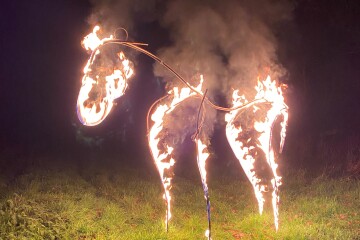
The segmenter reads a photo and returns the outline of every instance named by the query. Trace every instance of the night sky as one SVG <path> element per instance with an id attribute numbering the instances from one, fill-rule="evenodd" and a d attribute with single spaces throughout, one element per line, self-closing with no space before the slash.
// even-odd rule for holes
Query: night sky
<path id="1" fill-rule="evenodd" d="M 112 152 L 119 155 L 124 154 L 136 158 L 142 156 L 149 158 L 149 153 L 146 147 L 146 135 L 145 118 L 147 110 L 153 101 L 164 94 L 163 83 L 153 75 L 153 61 L 145 56 L 137 56 L 136 65 L 137 75 L 124 98 L 120 100 L 111 114 L 101 125 L 89 128 L 81 126 L 76 115 L 76 101 L 82 75 L 82 70 L 89 54 L 81 48 L 80 41 L 93 28 L 87 23 L 93 8 L 89 1 L 9 1 L 1 6 L 0 23 L 1 36 L 0 41 L 1 56 L 0 73 L 0 104 L 1 108 L 0 151 L 4 162 L 14 156 L 27 156 L 46 153 L 56 155 L 80 152 L 87 148 L 95 149 L 102 144 L 102 151 Z M 360 1 L 315 1 L 299 0 L 292 2 L 292 19 L 285 24 L 274 34 L 278 39 L 277 56 L 288 73 L 279 80 L 288 84 L 287 101 L 290 107 L 290 117 L 287 141 L 284 154 L 289 163 L 305 165 L 310 161 L 308 156 L 316 153 L 317 143 L 328 140 L 334 143 L 342 143 L 352 139 L 359 140 L 360 66 Z M 133 32 L 128 32 L 135 41 L 142 41 L 150 44 L 149 50 L 155 53 L 160 47 L 171 44 L 167 30 L 156 21 L 135 22 Z M 225 134 L 219 125 L 214 134 L 214 143 L 221 143 Z M 92 139 L 91 147 L 76 139 L 77 131 L 82 136 Z M 223 148 L 230 152 L 230 147 L 221 146 L 214 147 L 217 157 Z"/>

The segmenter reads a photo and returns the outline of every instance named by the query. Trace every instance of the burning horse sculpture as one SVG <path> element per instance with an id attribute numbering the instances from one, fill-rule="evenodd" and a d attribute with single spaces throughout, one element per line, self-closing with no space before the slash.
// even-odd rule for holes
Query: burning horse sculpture
<path id="1" fill-rule="evenodd" d="M 210 205 L 206 174 L 206 161 L 209 157 L 207 136 L 201 130 L 207 115 L 205 109 L 209 107 L 216 110 L 228 112 L 225 116 L 226 126 L 226 135 L 229 143 L 253 187 L 258 204 L 260 214 L 262 213 L 265 199 L 265 192 L 271 191 L 275 225 L 276 231 L 278 227 L 279 186 L 281 185 L 281 178 L 277 172 L 276 153 L 272 140 L 273 126 L 279 121 L 281 126 L 280 135 L 280 146 L 276 148 L 281 152 L 284 143 L 288 113 L 288 108 L 284 101 L 281 88 L 268 77 L 263 81 L 259 81 L 255 89 L 257 93 L 254 100 L 250 101 L 243 96 L 238 96 L 238 90 L 233 91 L 233 106 L 229 108 L 218 106 L 209 100 L 202 88 L 204 77 L 199 75 L 199 86 L 192 86 L 178 74 L 168 65 L 156 56 L 145 50 L 141 46 L 146 44 L 122 41 L 111 36 L 102 40 L 96 35 L 100 28 L 96 26 L 92 32 L 84 38 L 83 47 L 92 52 L 85 68 L 77 103 L 77 111 L 79 120 L 85 125 L 92 126 L 99 124 L 109 115 L 114 104 L 114 100 L 124 95 L 130 80 L 134 73 L 133 65 L 123 52 L 117 52 L 119 48 L 111 48 L 116 44 L 132 48 L 145 54 L 157 61 L 174 74 L 174 75 L 186 85 L 182 88 L 175 87 L 164 97 L 155 102 L 151 107 L 148 113 L 148 141 L 150 150 L 160 175 L 164 191 L 164 198 L 166 205 L 166 229 L 171 217 L 171 196 L 170 192 L 175 160 L 173 153 L 177 141 L 170 140 L 169 129 L 166 125 L 167 118 L 174 114 L 175 110 L 184 104 L 190 99 L 198 99 L 198 113 L 193 119 L 188 131 L 193 131 L 193 140 L 196 144 L 197 154 L 197 162 L 200 173 L 207 205 L 208 222 L 207 239 L 211 238 Z M 269 170 L 265 174 L 259 170 L 259 165 L 266 165 Z M 107 51 L 102 51 L 106 45 Z"/>

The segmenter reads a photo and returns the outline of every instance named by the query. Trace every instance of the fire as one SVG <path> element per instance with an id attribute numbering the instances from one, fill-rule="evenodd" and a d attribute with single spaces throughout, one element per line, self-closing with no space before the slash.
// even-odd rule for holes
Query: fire
<path id="1" fill-rule="evenodd" d="M 206 167 L 206 161 L 210 155 L 207 150 L 207 146 L 205 144 L 204 145 L 200 139 L 197 139 L 197 152 L 198 154 L 197 159 L 199 170 L 200 172 L 203 185 L 208 189 L 206 181 L 206 174 L 207 176 Z"/>
<path id="2" fill-rule="evenodd" d="M 208 158 L 210 155 L 207 150 L 207 145 L 204 144 L 200 139 L 196 139 L 197 155 L 197 162 L 201 177 L 204 193 L 205 200 L 207 201 L 207 211 L 208 217 L 209 227 L 210 228 L 205 231 L 205 236 L 209 239 L 211 239 L 210 226 L 210 205 L 208 192 L 207 179 L 206 162 Z"/>
<path id="3" fill-rule="evenodd" d="M 265 200 L 264 195 L 266 191 L 267 187 L 262 181 L 261 177 L 258 176 L 255 166 L 256 160 L 253 153 L 257 147 L 264 152 L 267 164 L 270 166 L 273 176 L 271 181 L 273 190 L 272 195 L 272 201 L 274 216 L 275 228 L 278 229 L 279 213 L 279 187 L 281 184 L 281 177 L 277 172 L 278 165 L 276 162 L 273 146 L 271 144 L 271 137 L 273 126 L 278 117 L 282 115 L 284 120 L 281 123 L 281 138 L 280 149 L 282 149 L 286 134 L 286 128 L 288 116 L 287 109 L 281 89 L 282 88 L 276 86 L 276 82 L 271 80 L 269 75 L 265 81 L 258 81 L 258 84 L 255 88 L 257 92 L 255 99 L 264 100 L 260 102 L 270 102 L 270 109 L 267 110 L 265 120 L 263 121 L 254 121 L 252 128 L 258 133 L 256 141 L 251 145 L 250 139 L 242 141 L 238 138 L 244 131 L 241 126 L 236 120 L 237 117 L 240 112 L 239 110 L 232 111 L 226 114 L 225 119 L 227 121 L 226 132 L 227 138 L 231 147 L 245 172 L 253 187 L 258 204 L 260 214 L 262 214 Z M 234 107 L 240 106 L 245 104 L 248 102 L 244 96 L 238 96 L 238 92 L 234 90 L 233 99 L 233 103 Z M 254 105 L 253 108 L 253 112 L 255 113 L 260 109 Z"/>
<path id="4" fill-rule="evenodd" d="M 109 40 L 114 39 L 113 35 L 110 35 L 109 37 L 101 39 L 98 37 L 97 33 L 100 29 L 100 26 L 96 25 L 93 29 L 93 32 L 84 37 L 82 44 L 85 49 L 88 50 L 94 51 L 96 49 L 106 41 Z"/>
<path id="5" fill-rule="evenodd" d="M 264 154 L 265 161 L 271 170 L 272 202 L 276 231 L 279 225 L 279 187 L 282 183 L 281 178 L 277 171 L 278 167 L 275 156 L 275 152 L 271 142 L 273 127 L 278 118 L 282 116 L 280 135 L 280 144 L 279 148 L 281 153 L 285 141 L 288 116 L 288 108 L 285 103 L 281 88 L 268 77 L 263 81 L 259 81 L 255 88 L 256 94 L 254 101 L 249 101 L 243 96 L 239 96 L 237 89 L 233 93 L 233 108 L 227 108 L 218 106 L 210 101 L 202 91 L 203 75 L 200 76 L 200 84 L 194 88 L 168 65 L 156 56 L 140 47 L 146 45 L 142 43 L 132 43 L 116 39 L 111 35 L 104 38 L 99 38 L 100 26 L 95 26 L 92 32 L 86 36 L 82 42 L 83 47 L 92 53 L 83 70 L 84 74 L 77 101 L 77 112 L 79 120 L 85 125 L 92 126 L 99 124 L 108 116 L 114 104 L 114 100 L 124 95 L 127 88 L 129 79 L 134 75 L 133 64 L 121 50 L 115 54 L 102 54 L 105 44 L 114 43 L 129 47 L 145 54 L 160 63 L 187 86 L 183 88 L 174 87 L 169 93 L 167 103 L 157 104 L 152 104 L 157 106 L 149 118 L 154 122 L 148 133 L 148 139 L 150 150 L 161 179 L 164 190 L 163 196 L 166 206 L 166 217 L 165 222 L 167 230 L 171 214 L 171 192 L 173 173 L 175 162 L 173 155 L 174 143 L 163 143 L 162 134 L 164 130 L 164 118 L 173 111 L 177 106 L 190 97 L 199 96 L 203 97 L 199 111 L 199 118 L 202 104 L 206 103 L 215 109 L 228 112 L 225 116 L 226 124 L 226 135 L 229 143 L 253 187 L 258 204 L 260 214 L 262 214 L 265 201 L 265 194 L 268 190 L 268 186 L 256 167 L 260 151 Z M 208 226 L 204 236 L 211 240 L 210 211 L 210 203 L 207 182 L 206 162 L 210 155 L 205 141 L 199 137 L 200 126 L 193 138 L 197 151 L 197 162 L 207 204 Z M 266 113 L 260 120 L 253 118 L 244 120 L 244 125 L 239 118 L 244 109 L 251 109 L 255 117 L 266 108 Z"/>
<path id="6" fill-rule="evenodd" d="M 113 39 L 113 36 L 101 39 L 97 36 L 97 32 L 100 30 L 100 26 L 95 26 L 92 33 L 91 33 L 85 37 L 82 43 L 84 48 L 93 51 L 84 69 L 84 75 L 82 79 L 82 85 L 78 96 L 77 105 L 77 112 L 79 120 L 85 125 L 92 126 L 99 124 L 105 119 L 110 112 L 114 104 L 114 100 L 124 95 L 128 85 L 127 81 L 131 78 L 134 73 L 132 62 L 126 58 L 123 52 L 119 52 L 113 60 L 113 68 L 105 66 L 96 68 L 97 57 L 101 54 L 100 47 L 107 41 Z"/>
<path id="7" fill-rule="evenodd" d="M 171 218 L 171 197 L 170 193 L 172 177 L 167 175 L 166 171 L 171 169 L 175 165 L 175 160 L 172 155 L 173 148 L 175 147 L 166 145 L 164 149 L 160 149 L 159 143 L 161 139 L 160 140 L 159 134 L 163 129 L 164 117 L 169 114 L 175 109 L 177 105 L 190 97 L 197 95 L 194 91 L 193 93 L 190 88 L 185 87 L 179 90 L 179 87 L 174 87 L 169 93 L 172 97 L 172 101 L 167 104 L 161 104 L 156 108 L 151 116 L 151 119 L 154 123 L 149 132 L 148 139 L 151 152 L 160 175 L 164 190 L 164 194 L 163 197 L 165 201 L 167 207 L 166 212 L 166 217 L 165 221 L 166 227 L 168 227 L 168 223 Z M 195 88 L 199 91 L 201 91 L 203 81 L 203 77 L 201 75 L 200 84 Z"/>

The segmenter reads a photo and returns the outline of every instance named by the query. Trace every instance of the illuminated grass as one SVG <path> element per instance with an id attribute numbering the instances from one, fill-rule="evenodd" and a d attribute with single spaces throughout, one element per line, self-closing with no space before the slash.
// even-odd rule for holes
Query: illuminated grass
<path id="1" fill-rule="evenodd" d="M 165 209 L 162 197 L 161 183 L 155 174 L 142 176 L 138 170 L 128 169 L 118 173 L 97 171 L 80 175 L 70 171 L 63 172 L 55 171 L 40 171 L 22 176 L 9 186 L 1 183 L 0 239 L 127 239 L 131 240 L 178 239 L 205 239 L 204 232 L 207 227 L 205 201 L 199 179 L 174 178 L 173 216 L 168 234 L 164 229 L 164 219 Z M 212 208 L 213 239 L 360 239 L 360 182 L 356 180 L 319 178 L 307 180 L 300 174 L 291 180 L 286 180 L 281 193 L 280 220 L 280 230 L 276 233 L 274 229 L 271 208 L 268 204 L 262 217 L 257 212 L 257 206 L 249 183 L 235 178 L 210 179 L 209 185 Z"/>

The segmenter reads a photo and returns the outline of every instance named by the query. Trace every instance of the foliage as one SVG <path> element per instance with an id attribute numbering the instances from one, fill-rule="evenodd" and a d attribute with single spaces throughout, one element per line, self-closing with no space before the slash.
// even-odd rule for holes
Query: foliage
<path id="1" fill-rule="evenodd" d="M 59 239 L 60 233 L 64 231 L 66 227 L 66 220 L 62 218 L 52 210 L 44 208 L 43 204 L 39 204 L 33 200 L 27 200 L 22 196 L 15 193 L 12 197 L 7 200 L 2 204 L 0 212 L 0 239 Z"/>

